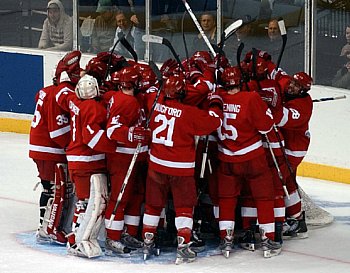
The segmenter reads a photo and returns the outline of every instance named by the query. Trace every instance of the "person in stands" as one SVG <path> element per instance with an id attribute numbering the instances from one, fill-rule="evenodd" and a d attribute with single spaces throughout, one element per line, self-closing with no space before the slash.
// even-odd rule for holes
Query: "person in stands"
<path id="1" fill-rule="evenodd" d="M 38 49 L 56 50 L 67 51 L 72 50 L 73 42 L 73 21 L 71 17 L 65 13 L 64 5 L 58 0 L 53 0 L 48 2 L 47 9 L 47 17 L 43 24 L 43 28 L 38 45 Z"/>

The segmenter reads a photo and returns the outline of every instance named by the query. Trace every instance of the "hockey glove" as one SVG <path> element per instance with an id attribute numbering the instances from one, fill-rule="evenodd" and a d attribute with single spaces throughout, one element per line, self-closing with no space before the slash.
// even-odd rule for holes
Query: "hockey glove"
<path id="1" fill-rule="evenodd" d="M 217 92 L 212 92 L 214 93 L 209 93 L 208 97 L 209 107 L 209 108 L 218 107 L 221 111 L 223 108 L 223 101 L 221 97 Z"/>
<path id="2" fill-rule="evenodd" d="M 146 129 L 145 127 L 141 127 L 138 126 L 134 127 L 130 127 L 128 133 L 128 140 L 131 142 L 140 142 L 143 144 L 148 144 L 151 138 L 151 133 L 150 129 Z"/>

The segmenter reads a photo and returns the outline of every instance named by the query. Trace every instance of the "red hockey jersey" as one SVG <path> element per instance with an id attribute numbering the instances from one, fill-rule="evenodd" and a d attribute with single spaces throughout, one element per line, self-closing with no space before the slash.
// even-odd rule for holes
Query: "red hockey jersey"
<path id="1" fill-rule="evenodd" d="M 149 168 L 161 173 L 178 176 L 190 176 L 194 175 L 195 159 L 195 135 L 207 135 L 216 130 L 221 124 L 221 112 L 213 109 L 209 111 L 201 110 L 193 106 L 186 105 L 174 99 L 166 99 L 161 95 L 155 107 L 150 120 L 150 127 L 152 131 L 152 142 L 150 146 L 149 159 Z M 155 93 L 151 93 L 147 100 L 147 106 L 150 110 L 155 97 Z"/>
<path id="2" fill-rule="evenodd" d="M 224 102 L 224 107 L 223 111 L 224 117 L 223 124 L 218 131 L 219 143 L 218 142 L 219 155 L 219 159 L 226 162 L 240 162 L 252 159 L 264 153 L 264 149 L 262 145 L 261 135 L 269 132 L 274 124 L 273 117 L 271 111 L 256 92 L 252 91 L 241 91 L 235 94 L 229 94 L 225 91 L 220 92 Z"/>
<path id="3" fill-rule="evenodd" d="M 55 101 L 55 91 L 57 87 L 55 85 L 51 85 L 40 90 L 36 95 L 36 105 L 33 119 L 31 124 L 30 135 L 29 157 L 33 159 L 44 160 L 48 160 L 60 162 L 66 162 L 66 155 L 64 148 L 68 145 L 70 138 L 70 134 L 69 113 L 62 110 Z"/>
<path id="4" fill-rule="evenodd" d="M 274 80 L 269 79 L 265 79 L 258 82 L 256 81 L 250 81 L 249 84 L 250 90 L 254 90 L 258 92 L 262 99 L 267 105 L 270 108 L 273 115 L 275 124 L 279 123 L 283 117 L 282 104 L 283 99 L 279 84 Z M 267 138 L 263 135 L 263 147 L 267 149 L 271 147 L 275 156 L 284 156 L 281 148 L 281 143 L 284 147 L 284 141 L 283 136 L 279 130 L 277 126 L 275 128 L 266 134 Z M 270 151 L 267 152 L 270 153 Z"/>
<path id="5" fill-rule="evenodd" d="M 308 94 L 304 97 L 296 98 L 288 101 L 284 104 L 283 111 L 284 115 L 281 121 L 278 125 L 280 127 L 285 140 L 286 153 L 290 162 L 294 166 L 298 166 L 305 156 L 307 152 L 310 142 L 309 122 L 312 114 L 313 107 L 313 103 L 311 98 Z"/>
<path id="6" fill-rule="evenodd" d="M 69 169 L 84 169 L 91 170 L 102 169 L 106 167 L 105 162 L 105 153 L 110 152 L 114 152 L 116 149 L 116 143 L 108 139 L 105 130 L 107 118 L 107 111 L 101 102 L 93 99 L 85 100 L 78 99 L 74 92 L 66 86 L 63 86 L 61 90 L 58 90 L 56 97 L 58 104 L 64 109 L 69 108 L 71 119 L 71 140 L 66 150 Z"/>
<path id="7" fill-rule="evenodd" d="M 136 147 L 138 142 L 129 142 L 128 137 L 129 128 L 133 126 L 141 126 L 145 119 L 145 115 L 143 110 L 137 97 L 125 94 L 121 91 L 119 91 L 114 93 L 109 102 L 109 110 L 107 126 L 107 135 L 109 139 L 114 140 L 118 142 L 118 146 L 116 150 L 116 154 L 111 156 L 123 155 L 132 158 Z M 148 146 L 146 145 L 141 147 L 139 155 L 137 159 L 139 160 L 143 159 L 145 160 L 147 156 Z"/>

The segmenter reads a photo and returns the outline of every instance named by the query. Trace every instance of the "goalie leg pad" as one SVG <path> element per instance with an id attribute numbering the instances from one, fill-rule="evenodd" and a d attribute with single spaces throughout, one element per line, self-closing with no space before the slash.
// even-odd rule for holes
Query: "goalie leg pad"
<path id="1" fill-rule="evenodd" d="M 62 196 L 64 196 L 63 206 L 61 216 L 59 223 L 59 230 L 61 230 L 65 233 L 67 234 L 71 232 L 72 230 L 72 223 L 74 215 L 75 205 L 77 201 L 77 199 L 75 196 L 75 191 L 74 184 L 70 181 L 66 164 L 57 164 L 57 170 L 59 170 L 59 173 L 62 178 L 64 178 L 65 184 L 65 188 L 64 193 L 62 190 Z"/>
<path id="2" fill-rule="evenodd" d="M 86 211 L 84 217 L 81 222 L 77 230 L 76 237 L 76 243 L 78 248 L 83 252 L 84 256 L 91 258 L 92 257 L 96 257 L 102 255 L 102 250 L 97 242 L 97 238 L 100 230 L 101 225 L 104 220 L 104 215 L 106 207 L 108 195 L 107 186 L 107 179 L 106 175 L 102 174 L 95 174 L 91 176 L 90 183 L 90 195 Z"/>
<path id="3" fill-rule="evenodd" d="M 55 178 L 54 193 L 53 197 L 46 227 L 47 232 L 54 242 L 61 244 L 66 244 L 67 240 L 65 235 L 72 231 L 71 230 L 71 226 L 73 215 L 73 211 L 74 193 L 72 183 L 68 181 L 67 168 L 67 164 L 58 163 L 55 167 Z"/>

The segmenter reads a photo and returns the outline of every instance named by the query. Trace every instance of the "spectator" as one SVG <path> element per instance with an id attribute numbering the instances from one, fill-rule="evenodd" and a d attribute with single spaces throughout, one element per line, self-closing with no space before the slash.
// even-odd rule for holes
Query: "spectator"
<path id="1" fill-rule="evenodd" d="M 340 88 L 349 89 L 350 89 L 350 44 L 346 44 L 342 49 L 340 56 L 344 57 L 346 58 L 346 62 L 342 68 L 338 70 L 335 76 L 332 81 L 332 86 Z M 350 40 L 350 27 L 348 27 L 347 30 L 347 40 Z"/>
<path id="2" fill-rule="evenodd" d="M 214 14 L 209 12 L 205 12 L 200 16 L 200 20 L 199 21 L 202 28 L 205 34 L 209 40 L 211 44 L 216 44 L 216 18 Z M 196 51 L 209 51 L 208 47 L 205 43 L 200 33 L 194 38 L 192 46 L 192 52 L 190 53 L 194 53 Z"/>
<path id="3" fill-rule="evenodd" d="M 52 0 L 48 2 L 47 9 L 47 19 L 45 19 L 41 36 L 39 41 L 38 48 L 41 49 L 57 50 L 61 50 L 65 51 L 72 50 L 73 40 L 73 22 L 71 17 L 66 14 L 63 4 L 58 0 Z"/>
<path id="4" fill-rule="evenodd" d="M 115 35 L 113 43 L 111 49 L 118 40 L 121 33 L 125 35 L 126 40 L 130 43 L 133 48 L 134 46 L 134 28 L 130 22 L 122 11 L 117 11 L 115 16 L 117 28 L 115 32 Z M 132 58 L 132 56 L 124 47 L 121 43 L 118 43 L 116 47 L 115 48 L 115 52 L 128 58 Z"/>
<path id="5" fill-rule="evenodd" d="M 268 30 L 267 28 L 269 38 L 271 42 L 279 39 L 281 35 L 280 32 L 277 19 L 273 19 L 269 21 L 268 26 Z"/>
<path id="6" fill-rule="evenodd" d="M 349 46 L 350 44 L 350 25 L 349 25 L 346 27 L 345 36 L 347 42 L 343 47 L 341 51 L 341 56 L 345 56 L 344 52 L 347 50 L 347 46 Z"/>
<path id="7" fill-rule="evenodd" d="M 113 45 L 113 41 L 116 29 L 116 19 L 114 9 L 115 9 L 113 5 L 111 0 L 104 0 L 99 2 L 99 5 L 95 12 L 101 13 L 96 17 L 92 35 L 92 51 L 96 53 L 101 52 L 108 51 Z"/>
<path id="8" fill-rule="evenodd" d="M 267 33 L 267 37 L 264 37 L 261 43 L 260 44 L 260 49 L 266 51 L 272 56 L 272 60 L 276 62 L 281 49 L 282 43 L 282 39 L 277 19 L 272 19 L 268 22 Z"/>

